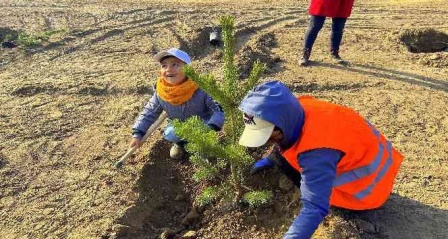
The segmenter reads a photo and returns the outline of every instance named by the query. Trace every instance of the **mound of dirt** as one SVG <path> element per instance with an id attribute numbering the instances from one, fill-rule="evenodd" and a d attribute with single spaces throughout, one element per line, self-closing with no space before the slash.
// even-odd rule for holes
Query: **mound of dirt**
<path id="1" fill-rule="evenodd" d="M 194 29 L 190 32 L 184 36 L 185 41 L 179 48 L 184 49 L 197 59 L 200 59 L 212 53 L 216 47 L 222 46 L 221 42 L 212 44 L 210 41 L 210 34 L 213 32 L 221 33 L 220 27 L 207 25 L 205 26 L 200 26 Z"/>
<path id="2" fill-rule="evenodd" d="M 135 205 L 131 207 L 116 221 L 117 223 L 112 229 L 112 233 L 103 237 L 122 238 L 156 238 L 160 235 L 168 233 L 173 236 L 184 231 L 185 228 L 181 221 L 188 215 L 191 202 L 190 196 L 192 193 L 188 191 L 189 186 L 185 183 L 189 181 L 188 174 L 183 174 L 180 172 L 190 172 L 193 170 L 189 164 L 181 161 L 170 159 L 168 155 L 169 149 L 169 144 L 163 140 L 158 140 L 151 150 L 149 163 L 144 166 L 140 177 L 137 182 L 138 185 L 139 197 Z"/>
<path id="3" fill-rule="evenodd" d="M 416 56 L 415 61 L 424 66 L 431 67 L 444 68 L 444 69 L 448 67 L 448 54 L 441 52 L 437 52 L 439 53 L 434 53 L 426 55 L 426 56 L 417 57 Z"/>
<path id="4" fill-rule="evenodd" d="M 240 70 L 240 78 L 247 78 L 250 74 L 254 63 L 257 59 L 261 63 L 266 64 L 265 73 L 270 74 L 277 72 L 276 64 L 281 61 L 280 57 L 275 56 L 270 50 L 277 45 L 274 33 L 267 33 L 258 36 L 255 40 L 251 41 L 241 49 L 236 57 L 237 65 Z"/>
<path id="5" fill-rule="evenodd" d="M 169 143 L 160 139 L 154 145 L 150 151 L 148 163 L 143 167 L 141 175 L 137 183 L 139 197 L 135 204 L 131 207 L 117 220 L 115 225 L 101 238 L 141 239 L 150 238 L 173 239 L 178 238 L 256 238 L 260 239 L 281 238 L 284 232 L 289 226 L 300 208 L 300 192 L 286 176 L 282 175 L 278 169 L 265 170 L 255 175 L 249 175 L 246 179 L 246 186 L 255 190 L 269 190 L 273 192 L 274 198 L 270 204 L 257 208 L 253 208 L 245 204 L 236 204 L 223 200 L 204 207 L 197 207 L 193 202 L 200 192 L 204 184 L 192 180 L 191 176 L 195 170 L 194 165 L 186 161 L 179 161 L 168 158 Z M 329 235 L 333 238 L 381 238 L 378 225 L 363 219 L 356 213 L 340 209 L 332 208 L 332 212 L 326 219 L 318 233 L 326 239 Z M 263 152 L 270 149 L 265 147 L 251 152 L 256 158 L 261 156 Z"/>
<path id="6" fill-rule="evenodd" d="M 408 29 L 404 31 L 404 32 L 400 34 L 399 39 L 407 48 L 410 52 L 414 53 L 429 52 L 436 52 L 443 51 L 448 48 L 448 34 L 438 31 L 432 28 L 426 28 L 422 29 Z"/>

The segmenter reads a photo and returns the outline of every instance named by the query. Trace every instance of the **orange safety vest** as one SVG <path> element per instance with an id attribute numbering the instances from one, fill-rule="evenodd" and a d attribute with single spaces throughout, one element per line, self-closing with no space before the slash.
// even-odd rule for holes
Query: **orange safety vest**
<path id="1" fill-rule="evenodd" d="M 364 119 L 352 109 L 342 106 L 317 100 L 308 96 L 298 98 L 305 112 L 305 119 L 300 138 L 295 144 L 282 154 L 294 168 L 302 172 L 298 162 L 298 155 L 307 151 L 320 148 L 327 148 L 341 150 L 344 154 L 337 166 L 337 174 L 334 182 L 330 200 L 330 205 L 355 210 L 366 210 L 380 207 L 387 199 L 392 190 L 394 181 L 403 157 L 377 129 Z"/>

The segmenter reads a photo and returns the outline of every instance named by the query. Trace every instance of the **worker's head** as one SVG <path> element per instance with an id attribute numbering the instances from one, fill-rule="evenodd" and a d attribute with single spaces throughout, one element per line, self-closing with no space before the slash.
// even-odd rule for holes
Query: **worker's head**
<path id="1" fill-rule="evenodd" d="M 280 128 L 277 127 L 273 124 L 267 121 L 249 114 L 244 113 L 244 118 L 245 128 L 238 143 L 247 147 L 259 147 L 267 143 L 280 143 L 283 138 L 283 134 Z"/>
<path id="2" fill-rule="evenodd" d="M 295 142 L 299 135 L 300 128 L 299 123 L 303 118 L 303 110 L 298 101 L 286 85 L 279 81 L 270 81 L 257 86 L 249 92 L 242 101 L 239 108 L 244 114 L 244 118 L 245 128 L 239 142 L 242 145 L 249 147 L 258 147 L 270 142 L 279 144 L 282 148 L 286 148 Z"/>
<path id="3" fill-rule="evenodd" d="M 181 69 L 187 64 L 191 64 L 191 60 L 188 54 L 185 52 L 176 48 L 172 48 L 168 50 L 160 52 L 154 56 L 154 60 L 160 63 L 160 76 L 164 78 L 167 82 L 173 85 L 177 85 L 182 83 L 187 79 L 185 75 Z"/>

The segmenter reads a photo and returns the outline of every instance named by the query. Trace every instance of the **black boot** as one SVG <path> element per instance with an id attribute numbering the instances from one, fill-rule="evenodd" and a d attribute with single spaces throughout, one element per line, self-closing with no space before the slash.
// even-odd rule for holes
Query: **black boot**
<path id="1" fill-rule="evenodd" d="M 300 60 L 299 65 L 302 66 L 307 66 L 309 64 L 309 60 L 311 51 L 310 49 L 304 49 L 302 54 L 302 58 Z"/>
<path id="2" fill-rule="evenodd" d="M 342 59 L 339 54 L 339 50 L 331 50 L 331 57 L 336 63 L 341 64 L 346 64 L 347 62 Z"/>

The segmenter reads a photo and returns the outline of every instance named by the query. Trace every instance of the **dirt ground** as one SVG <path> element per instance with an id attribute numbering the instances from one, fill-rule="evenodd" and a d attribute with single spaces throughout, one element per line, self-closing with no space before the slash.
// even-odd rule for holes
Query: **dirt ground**
<path id="1" fill-rule="evenodd" d="M 223 202 L 208 208 L 194 208 L 192 201 L 203 186 L 190 179 L 195 167 L 187 162 L 174 161 L 168 158 L 169 145 L 161 139 L 160 132 L 155 133 L 138 153 L 126 162 L 121 170 L 114 169 L 113 164 L 126 150 L 130 139 L 131 125 L 150 95 L 158 66 L 150 59 L 155 52 L 172 47 L 180 47 L 192 55 L 196 69 L 221 77 L 221 48 L 208 45 L 208 32 L 216 25 L 219 16 L 232 13 L 236 18 L 237 42 L 237 60 L 244 78 L 256 58 L 269 65 L 262 80 L 280 79 L 298 94 L 306 94 L 354 108 L 376 126 L 406 156 L 389 201 L 378 210 L 355 213 L 334 209 L 312 238 L 391 238 L 448 238 L 448 72 L 448 52 L 412 53 L 399 41 L 400 34 L 407 29 L 432 28 L 448 34 L 448 6 L 445 0 L 356 0 L 353 13 L 347 24 L 340 55 L 351 63 L 345 66 L 334 64 L 329 57 L 330 20 L 326 23 L 317 40 L 311 56 L 312 64 L 305 68 L 298 66 L 305 31 L 308 23 L 307 0 L 224 1 L 189 0 L 185 1 L 89 0 L 41 0 L 29 1 L 1 0 L 0 5 L 0 33 L 25 31 L 33 33 L 66 28 L 66 33 L 56 34 L 40 47 L 0 48 L 0 238 L 177 238 L 195 234 L 189 238 L 281 238 L 300 208 L 298 190 L 289 186 L 275 169 L 249 178 L 252 187 L 272 190 L 275 198 L 273 205 L 257 209 L 241 208 L 234 210 Z"/>

